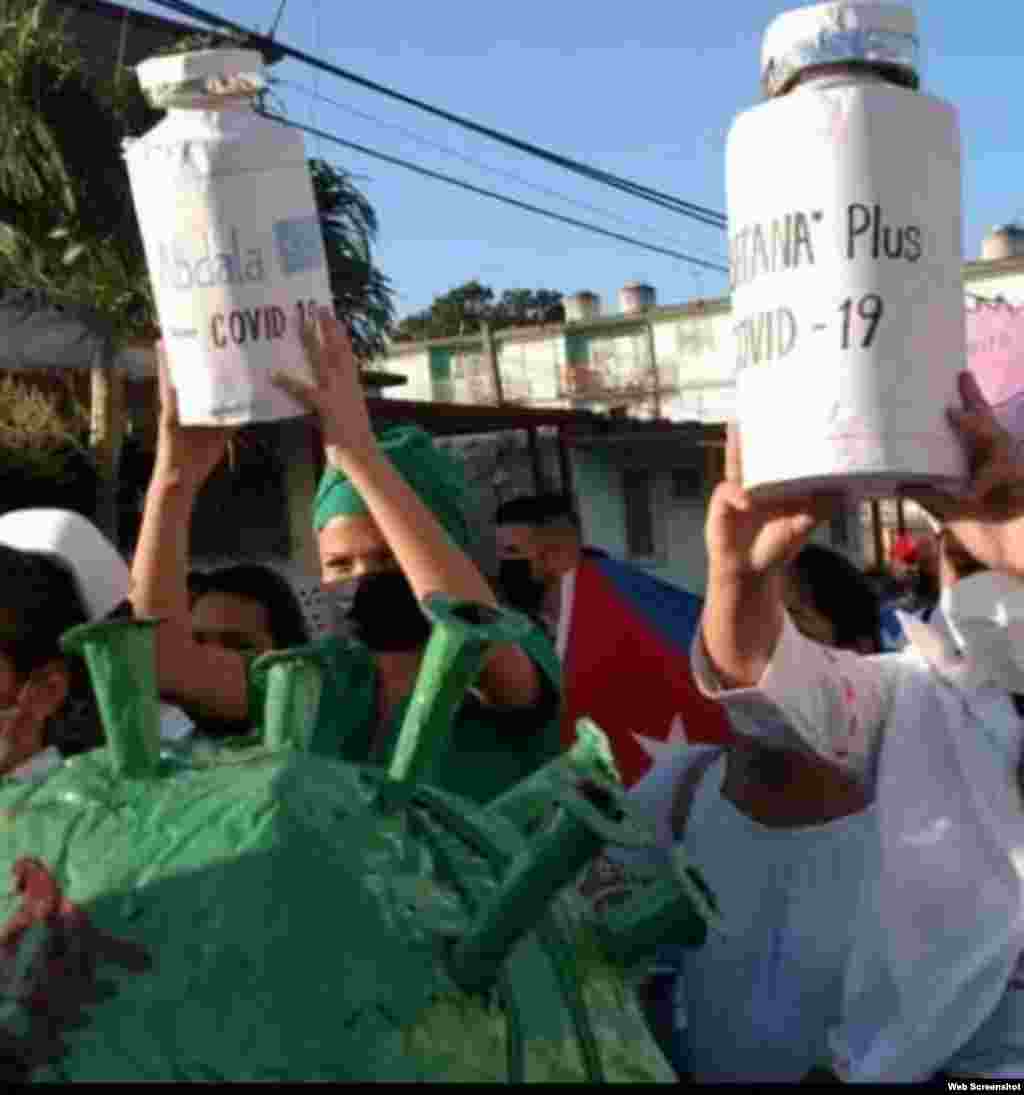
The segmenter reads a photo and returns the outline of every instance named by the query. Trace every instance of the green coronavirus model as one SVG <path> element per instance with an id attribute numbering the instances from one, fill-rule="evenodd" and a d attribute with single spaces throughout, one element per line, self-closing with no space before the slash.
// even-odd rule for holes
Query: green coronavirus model
<path id="1" fill-rule="evenodd" d="M 336 763 L 303 751 L 319 700 L 320 670 L 313 648 L 268 655 L 252 666 L 266 700 L 261 737 L 226 748 L 160 749 L 151 621 L 118 620 L 74 629 L 63 643 L 86 658 L 103 715 L 108 747 L 70 760 L 40 784 L 0 784 L 0 875 L 11 887 L 0 898 L 0 1076 L 54 1081 L 673 1081 L 674 1075 L 651 1039 L 634 999 L 629 975 L 667 929 L 698 946 L 716 913 L 697 876 L 680 868 L 598 919 L 572 899 L 575 881 L 605 843 L 644 844 L 650 836 L 627 815 L 603 734 L 584 724 L 576 747 L 485 808 L 433 789 L 430 776 L 443 764 L 452 717 L 492 643 L 514 638 L 523 621 L 515 615 L 435 597 L 424 604 L 435 627 L 391 767 L 388 771 Z"/>

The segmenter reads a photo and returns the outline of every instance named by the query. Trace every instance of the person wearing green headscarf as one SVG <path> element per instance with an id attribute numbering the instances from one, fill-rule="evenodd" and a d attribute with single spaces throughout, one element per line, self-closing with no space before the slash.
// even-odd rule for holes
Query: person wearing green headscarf
<path id="1" fill-rule="evenodd" d="M 334 607 L 335 633 L 318 643 L 327 667 L 312 750 L 355 763 L 388 764 L 415 683 L 430 629 L 418 603 L 431 592 L 496 607 L 495 595 L 469 555 L 473 545 L 467 489 L 459 467 L 422 429 L 404 426 L 373 433 L 349 340 L 343 328 L 323 309 L 317 335 L 307 330 L 304 340 L 315 383 L 309 386 L 281 376 L 275 382 L 319 417 L 328 464 L 316 494 L 313 511 L 322 586 Z M 196 494 L 223 456 L 230 431 L 183 427 L 177 422 L 176 401 L 161 359 L 162 412 L 157 457 L 132 570 L 134 610 L 163 620 L 156 634 L 161 691 L 201 714 L 250 726 L 262 718 L 262 697 L 239 654 L 193 643 L 189 629 L 186 567 L 189 521 Z M 456 718 L 441 788 L 485 803 L 557 755 L 560 672 L 554 649 L 539 627 L 518 643 L 495 646 Z"/>

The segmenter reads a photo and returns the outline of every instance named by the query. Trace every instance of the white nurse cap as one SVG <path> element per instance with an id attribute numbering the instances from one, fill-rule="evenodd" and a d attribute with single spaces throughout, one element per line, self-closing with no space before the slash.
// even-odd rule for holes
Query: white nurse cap
<path id="1" fill-rule="evenodd" d="M 10 512 L 0 517 L 0 544 L 20 551 L 36 553 L 56 560 L 71 572 L 83 605 L 91 620 L 100 620 L 128 598 L 130 583 L 129 567 L 116 549 L 94 525 L 79 514 L 61 509 L 29 508 Z"/>

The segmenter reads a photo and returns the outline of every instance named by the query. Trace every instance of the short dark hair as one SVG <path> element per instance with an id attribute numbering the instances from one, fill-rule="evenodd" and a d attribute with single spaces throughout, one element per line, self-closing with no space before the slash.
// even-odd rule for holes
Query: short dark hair
<path id="1" fill-rule="evenodd" d="M 85 623 L 89 618 L 70 571 L 48 556 L 0 545 L 0 582 L 3 588 L 0 594 L 0 649 L 11 661 L 17 674 L 26 675 L 48 661 L 65 657 L 59 647 L 60 636 L 72 627 Z"/>
<path id="2" fill-rule="evenodd" d="M 548 493 L 544 494 L 517 497 L 501 504 L 496 511 L 495 524 L 499 526 L 516 524 L 539 528 L 547 527 L 561 523 L 567 523 L 577 530 L 580 528 L 580 522 L 570 495 L 563 493 Z"/>
<path id="3" fill-rule="evenodd" d="M 207 572 L 193 571 L 188 576 L 190 603 L 194 606 L 197 600 L 208 593 L 223 593 L 246 598 L 259 604 L 266 610 L 270 626 L 270 633 L 275 649 L 285 649 L 307 644 L 311 639 L 303 612 L 297 597 L 288 581 L 272 567 L 260 564 L 235 564 Z"/>
<path id="4" fill-rule="evenodd" d="M 43 745 L 56 747 L 65 757 L 103 745 L 104 735 L 88 672 L 82 658 L 62 653 L 58 640 L 65 631 L 89 621 L 89 615 L 83 603 L 72 573 L 57 561 L 47 556 L 0 545 L 0 652 L 9 658 L 16 673 L 22 679 L 50 661 L 60 661 L 66 666 L 69 678 L 68 696 L 62 708 L 49 719 L 44 730 Z"/>
<path id="5" fill-rule="evenodd" d="M 808 544 L 798 554 L 790 569 L 800 589 L 820 614 L 830 621 L 833 627 L 836 646 L 853 648 L 861 640 L 868 640 L 875 651 L 880 650 L 881 617 L 879 597 L 867 576 L 841 553 L 817 544 Z"/>

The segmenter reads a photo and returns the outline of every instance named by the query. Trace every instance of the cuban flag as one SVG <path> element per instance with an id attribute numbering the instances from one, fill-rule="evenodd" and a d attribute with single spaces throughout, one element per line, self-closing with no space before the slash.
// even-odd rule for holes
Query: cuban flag
<path id="1" fill-rule="evenodd" d="M 703 602 L 699 597 L 592 549 L 586 549 L 580 565 L 563 578 L 557 647 L 563 668 L 562 740 L 565 747 L 574 743 L 576 719 L 587 715 L 608 735 L 624 784 L 629 787 L 643 777 L 661 755 L 689 743 L 724 744 L 732 735 L 722 706 L 701 696 L 690 671 L 689 649 L 698 625 Z"/>

